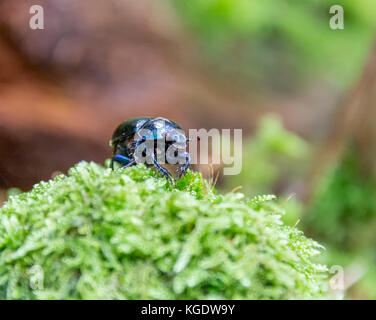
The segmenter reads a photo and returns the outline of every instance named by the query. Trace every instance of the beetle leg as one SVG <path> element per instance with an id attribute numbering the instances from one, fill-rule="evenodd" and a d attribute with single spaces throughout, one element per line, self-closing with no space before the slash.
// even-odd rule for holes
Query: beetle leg
<path id="1" fill-rule="evenodd" d="M 178 179 L 182 177 L 185 174 L 188 167 L 191 161 L 191 160 L 190 156 L 188 152 L 184 152 L 184 155 L 186 159 L 186 163 L 181 167 L 180 166 L 177 170 L 178 175 Z"/>
<path id="2" fill-rule="evenodd" d="M 121 168 L 125 169 L 123 168 L 127 168 L 137 164 L 135 160 L 131 160 L 129 163 L 121 167 Z"/>
<path id="3" fill-rule="evenodd" d="M 172 181 L 171 175 L 168 170 L 164 168 L 158 163 L 156 158 L 154 158 L 154 165 L 157 169 L 162 175 L 164 177 L 172 184 L 173 184 L 173 179 Z"/>
<path id="4" fill-rule="evenodd" d="M 113 166 L 114 161 L 115 161 L 121 164 L 123 169 L 124 168 L 129 167 L 135 164 L 136 163 L 135 160 L 125 156 L 119 155 L 114 155 L 112 158 L 111 164 L 111 168 L 114 169 Z"/>

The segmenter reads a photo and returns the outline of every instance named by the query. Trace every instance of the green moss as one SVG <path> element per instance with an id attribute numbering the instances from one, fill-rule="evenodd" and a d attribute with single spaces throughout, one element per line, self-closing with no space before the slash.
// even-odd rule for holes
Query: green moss
<path id="1" fill-rule="evenodd" d="M 207 298 L 256 299 L 319 298 L 323 296 L 325 267 L 313 263 L 311 258 L 320 252 L 321 247 L 296 229 L 283 225 L 280 219 L 280 210 L 266 196 L 249 202 L 241 193 L 218 195 L 198 173 L 190 172 L 174 186 L 170 186 L 164 179 L 142 165 L 126 169 L 110 170 L 93 163 L 81 162 L 69 171 L 68 176 L 61 175 L 50 181 L 37 184 L 30 192 L 12 196 L 0 211 L 0 298 L 17 299 L 199 299 Z"/>

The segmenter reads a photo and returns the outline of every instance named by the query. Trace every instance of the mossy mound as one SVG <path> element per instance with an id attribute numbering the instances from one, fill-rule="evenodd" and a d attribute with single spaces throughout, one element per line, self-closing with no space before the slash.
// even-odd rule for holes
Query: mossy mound
<path id="1" fill-rule="evenodd" d="M 204 299 L 208 298 L 241 299 L 298 299 L 323 297 L 324 291 L 323 271 L 325 267 L 313 263 L 310 258 L 319 253 L 321 247 L 315 242 L 307 238 L 295 228 L 283 225 L 280 219 L 281 210 L 266 196 L 247 201 L 240 192 L 219 196 L 198 173 L 189 172 L 173 186 L 151 170 L 141 165 L 131 168 L 112 171 L 96 164 L 81 162 L 69 171 L 68 176 L 61 175 L 50 181 L 37 184 L 30 192 L 12 196 L 0 210 L 0 299 Z"/>

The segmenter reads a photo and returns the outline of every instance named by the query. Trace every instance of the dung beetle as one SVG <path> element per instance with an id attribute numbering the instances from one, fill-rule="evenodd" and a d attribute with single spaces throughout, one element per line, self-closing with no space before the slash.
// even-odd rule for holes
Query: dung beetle
<path id="1" fill-rule="evenodd" d="M 160 117 L 156 118 L 148 117 L 139 117 L 129 119 L 118 126 L 114 132 L 110 144 L 113 152 L 111 163 L 111 168 L 114 169 L 114 162 L 117 162 L 124 168 L 132 166 L 138 163 L 146 163 L 152 165 L 167 179 L 172 183 L 172 175 L 166 168 L 162 167 L 160 163 L 178 165 L 176 172 L 178 178 L 184 175 L 190 163 L 190 156 L 186 150 L 186 142 L 190 139 L 187 139 L 182 129 L 176 122 Z"/>

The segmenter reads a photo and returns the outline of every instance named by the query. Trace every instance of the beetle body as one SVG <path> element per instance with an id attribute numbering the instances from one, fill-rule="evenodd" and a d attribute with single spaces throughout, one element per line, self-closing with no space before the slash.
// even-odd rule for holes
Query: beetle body
<path id="1" fill-rule="evenodd" d="M 177 157 L 179 160 L 179 168 L 176 170 L 178 178 L 184 175 L 189 165 L 190 161 L 189 153 L 185 151 L 187 138 L 179 125 L 175 122 L 164 118 L 139 117 L 130 119 L 119 125 L 115 131 L 110 142 L 113 150 L 113 154 L 111 166 L 113 169 L 113 161 L 118 162 L 124 167 L 128 167 L 140 163 L 145 163 L 138 160 L 147 154 L 149 160 L 148 164 L 153 165 L 163 176 L 172 182 L 171 174 L 168 170 L 162 167 L 159 160 L 162 158 L 163 163 L 176 164 Z"/>

